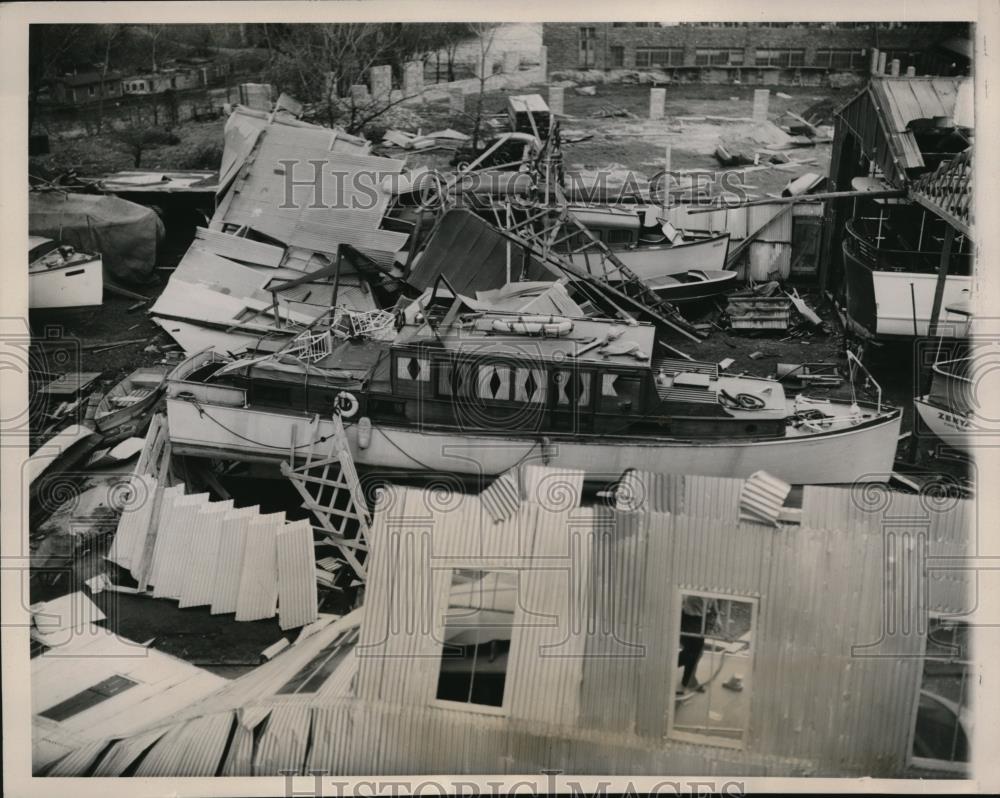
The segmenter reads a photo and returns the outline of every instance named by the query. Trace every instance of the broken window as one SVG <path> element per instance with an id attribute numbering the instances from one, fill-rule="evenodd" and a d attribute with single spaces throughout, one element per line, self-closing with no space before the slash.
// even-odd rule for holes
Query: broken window
<path id="1" fill-rule="evenodd" d="M 929 627 L 913 738 L 912 755 L 914 764 L 935 768 L 962 769 L 969 763 L 971 734 L 969 697 L 970 681 L 970 631 L 967 623 L 943 618 L 932 618 Z"/>
<path id="2" fill-rule="evenodd" d="M 494 708 L 503 707 L 515 604 L 518 590 L 517 572 L 468 569 L 455 569 L 452 574 L 448 604 L 443 620 L 443 644 L 436 695 L 437 700 Z"/>
<path id="3" fill-rule="evenodd" d="M 124 676 L 116 674 L 87 689 L 80 692 L 40 713 L 44 717 L 57 722 L 63 721 L 95 706 L 100 703 L 137 685 L 138 683 Z"/>
<path id="4" fill-rule="evenodd" d="M 276 692 L 280 694 L 315 693 L 323 686 L 352 650 L 358 638 L 359 628 L 353 628 L 339 635 L 319 652 Z"/>
<path id="5" fill-rule="evenodd" d="M 672 687 L 675 699 L 670 733 L 675 739 L 741 748 L 748 727 L 756 616 L 756 600 L 683 590 L 678 594 L 679 604 L 677 615 L 680 633 Z"/>

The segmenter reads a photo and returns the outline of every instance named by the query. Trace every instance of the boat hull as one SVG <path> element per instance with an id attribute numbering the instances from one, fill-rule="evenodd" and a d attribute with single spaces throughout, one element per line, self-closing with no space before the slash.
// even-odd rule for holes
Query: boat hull
<path id="1" fill-rule="evenodd" d="M 1000 431 L 1000 425 L 994 424 L 992 429 L 971 414 L 958 413 L 929 401 L 925 395 L 914 399 L 914 408 L 922 423 L 940 440 L 947 445 L 965 452 L 971 452 L 977 440 L 981 443 L 995 442 Z"/>
<path id="2" fill-rule="evenodd" d="M 494 434 L 373 424 L 370 433 L 359 436 L 359 424 L 349 421 L 344 425 L 356 464 L 394 473 L 435 472 L 475 477 L 493 477 L 523 462 L 540 462 L 556 467 L 585 470 L 589 479 L 615 478 L 629 468 L 665 473 L 744 478 L 761 469 L 794 484 L 833 484 L 886 481 L 891 473 L 900 426 L 899 412 L 861 427 L 815 435 L 748 442 L 694 442 L 663 439 L 561 435 Z M 313 448 L 314 456 L 331 456 L 334 425 L 331 420 L 244 408 L 198 404 L 182 398 L 167 398 L 168 426 L 174 453 L 271 462 L 288 459 L 293 440 L 302 454 L 313 440 L 330 435 L 330 440 Z"/>
<path id="3" fill-rule="evenodd" d="M 84 263 L 41 270 L 29 271 L 29 309 L 35 310 L 94 306 L 101 305 L 103 301 L 103 274 L 102 259 L 97 258 Z"/>
<path id="4" fill-rule="evenodd" d="M 660 297 L 671 302 L 691 302 L 715 296 L 733 287 L 737 277 L 736 272 L 726 271 L 705 271 L 706 280 L 687 281 L 674 277 L 668 277 L 656 282 L 652 281 L 646 281 L 650 288 Z"/>
<path id="5" fill-rule="evenodd" d="M 719 271 L 725 268 L 729 242 L 729 234 L 713 238 L 670 246 L 638 246 L 632 249 L 611 249 L 614 255 L 641 280 L 654 281 L 659 278 L 693 270 Z M 599 260 L 593 253 L 586 257 L 582 252 L 572 255 L 572 262 L 578 269 L 599 268 Z"/>
<path id="6" fill-rule="evenodd" d="M 873 269 L 855 254 L 845 240 L 844 250 L 846 301 L 848 319 L 858 334 L 877 339 L 893 340 L 927 335 L 928 331 L 937 279 L 936 274 L 917 272 L 899 272 Z M 948 275 L 945 281 L 942 309 L 968 299 L 971 286 L 971 277 L 959 275 Z M 943 310 L 936 334 L 943 337 L 961 337 L 966 334 L 967 320 L 951 321 Z"/>

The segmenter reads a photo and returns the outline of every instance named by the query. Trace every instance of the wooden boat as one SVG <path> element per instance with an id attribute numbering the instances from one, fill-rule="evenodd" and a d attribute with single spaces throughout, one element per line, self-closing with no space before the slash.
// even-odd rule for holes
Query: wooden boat
<path id="1" fill-rule="evenodd" d="M 638 206 L 633 210 L 605 207 L 570 206 L 574 217 L 611 250 L 618 259 L 640 279 L 652 285 L 663 278 L 692 270 L 719 271 L 725 270 L 730 234 L 697 238 L 686 238 L 667 223 L 644 224 L 649 214 L 645 206 Z M 574 252 L 586 243 L 581 234 L 568 238 L 565 247 L 573 264 L 585 270 L 594 265 L 595 256 L 584 251 Z"/>
<path id="2" fill-rule="evenodd" d="M 448 473 L 472 479 L 492 477 L 529 460 L 587 472 L 589 480 L 614 479 L 628 468 L 744 478 L 761 469 L 795 484 L 885 480 L 892 469 L 901 412 L 886 405 L 787 397 L 778 381 L 720 374 L 715 364 L 653 358 L 655 328 L 646 324 L 625 325 L 606 320 L 573 319 L 570 333 L 560 336 L 497 333 L 492 323 L 504 316 L 495 312 L 460 313 L 449 310 L 444 321 L 427 319 L 405 324 L 393 341 L 326 339 L 317 331 L 289 350 L 231 360 L 211 351 L 195 355 L 178 366 L 167 381 L 168 426 L 174 453 L 274 463 L 288 458 L 291 445 L 321 456 L 332 454 L 333 413 L 341 414 L 356 463 L 386 473 Z"/>
<path id="3" fill-rule="evenodd" d="M 864 338 L 878 340 L 900 340 L 926 335 L 929 327 L 941 254 L 939 241 L 945 221 L 905 205 L 878 204 L 878 200 L 872 200 L 875 210 L 862 210 L 846 224 L 842 245 L 844 258 L 847 325 L 851 332 Z M 967 298 L 971 289 L 971 243 L 965 236 L 957 236 L 944 288 L 943 305 L 955 304 Z M 938 331 L 946 337 L 961 336 L 961 330 L 950 334 L 949 328 Z M 904 244 L 911 238 L 916 238 L 916 245 Z"/>
<path id="4" fill-rule="evenodd" d="M 715 296 L 734 286 L 737 276 L 736 272 L 720 270 L 713 271 L 698 269 L 688 271 L 656 279 L 649 279 L 645 282 L 660 297 L 674 303 L 695 301 Z"/>
<path id="5" fill-rule="evenodd" d="M 95 421 L 98 431 L 109 437 L 126 437 L 138 434 L 145 422 L 147 413 L 161 396 L 171 367 L 167 366 L 156 366 L 137 369 L 109 390 L 102 399 L 95 414 Z"/>
<path id="6" fill-rule="evenodd" d="M 100 255 L 78 252 L 72 247 L 47 238 L 31 236 L 29 240 L 29 310 L 78 307 L 101 305 L 103 300 L 103 263 Z"/>

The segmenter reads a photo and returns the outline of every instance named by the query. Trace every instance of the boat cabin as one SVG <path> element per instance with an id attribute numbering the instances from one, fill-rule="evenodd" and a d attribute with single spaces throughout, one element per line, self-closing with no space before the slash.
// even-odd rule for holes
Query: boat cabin
<path id="1" fill-rule="evenodd" d="M 391 347 L 390 376 L 392 397 L 405 402 L 404 414 L 409 422 L 470 428 L 527 429 L 608 435 L 645 432 L 698 437 L 735 436 L 778 436 L 784 433 L 787 409 L 781 385 L 771 382 L 719 376 L 716 365 L 653 357 L 656 330 L 649 324 L 630 325 L 604 320 L 480 313 L 443 330 L 427 325 L 406 327 Z"/>

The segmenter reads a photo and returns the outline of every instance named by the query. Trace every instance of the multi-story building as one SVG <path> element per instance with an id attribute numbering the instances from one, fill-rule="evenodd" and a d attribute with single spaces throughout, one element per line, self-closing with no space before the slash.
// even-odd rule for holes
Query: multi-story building
<path id="1" fill-rule="evenodd" d="M 606 70 L 652 70 L 666 72 L 672 79 L 717 82 L 736 80 L 752 83 L 822 83 L 830 72 L 864 73 L 869 65 L 871 47 L 886 53 L 888 61 L 899 59 L 903 70 L 912 65 L 919 75 L 927 68 L 937 72 L 950 69 L 959 74 L 969 68 L 968 23 L 702 23 L 612 22 L 576 22 L 572 23 L 546 23 L 543 27 L 543 43 L 547 47 L 549 72 L 589 69 Z M 935 52 L 942 43 L 953 58 L 942 58 Z M 948 44 L 949 40 L 964 42 L 965 54 Z"/>

